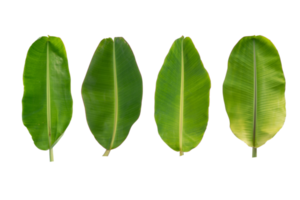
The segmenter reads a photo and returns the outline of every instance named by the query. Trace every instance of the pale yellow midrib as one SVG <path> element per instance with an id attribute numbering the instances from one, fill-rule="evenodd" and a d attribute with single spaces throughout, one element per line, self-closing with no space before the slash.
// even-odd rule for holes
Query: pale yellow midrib
<path id="1" fill-rule="evenodd" d="M 111 142 L 110 149 L 109 149 L 110 151 L 113 147 L 114 142 L 117 130 L 118 116 L 118 87 L 116 67 L 115 52 L 115 41 L 113 41 L 113 62 L 114 78 L 114 128 Z"/>
<path id="2" fill-rule="evenodd" d="M 257 72 L 256 59 L 255 42 L 255 38 L 253 38 L 253 58 L 254 74 L 254 106 L 252 107 L 254 107 L 253 111 L 254 109 L 253 116 L 253 147 L 255 147 L 256 133 L 256 126 L 257 110 Z"/>
<path id="3" fill-rule="evenodd" d="M 50 89 L 50 74 L 49 57 L 49 38 L 48 36 L 47 45 L 47 74 L 46 78 L 47 98 L 47 121 L 48 135 L 49 149 L 51 149 L 51 106 Z"/>
<path id="4" fill-rule="evenodd" d="M 184 38 L 182 38 L 181 45 L 181 82 L 180 99 L 180 108 L 179 125 L 179 141 L 180 155 L 183 155 L 182 147 L 182 143 L 183 125 L 183 115 L 184 99 L 184 95 L 183 97 L 184 91 L 184 65 L 183 48 L 183 42 Z"/>

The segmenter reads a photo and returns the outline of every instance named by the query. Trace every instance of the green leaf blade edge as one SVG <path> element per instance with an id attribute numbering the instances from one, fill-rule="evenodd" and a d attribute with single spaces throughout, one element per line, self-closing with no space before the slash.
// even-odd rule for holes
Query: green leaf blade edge
<path id="1" fill-rule="evenodd" d="M 228 63 L 228 69 L 223 86 L 223 93 L 226 110 L 230 120 L 230 126 L 233 133 L 250 147 L 257 148 L 261 146 L 274 136 L 280 130 L 284 123 L 286 114 L 285 105 L 285 80 L 278 51 L 270 40 L 262 36 L 248 36 L 241 39 L 232 50 Z M 256 157 L 256 150 L 253 151 Z"/>
<path id="2" fill-rule="evenodd" d="M 50 37 L 41 37 L 32 44 L 28 51 L 25 63 L 24 71 L 23 75 L 24 93 L 22 101 L 22 115 L 23 123 L 27 128 L 30 133 L 35 144 L 40 150 L 51 150 L 59 140 L 68 126 L 72 116 L 72 107 L 73 103 L 71 94 L 70 83 L 70 75 L 68 67 L 68 62 L 65 48 L 61 39 L 57 37 L 48 36 Z M 53 156 L 51 152 L 49 156 Z"/>
<path id="3" fill-rule="evenodd" d="M 208 118 L 210 79 L 208 74 L 203 65 L 198 52 L 195 47 L 192 41 L 189 37 L 185 38 L 181 37 L 174 42 L 168 54 L 160 71 L 157 79 L 155 97 L 155 118 L 160 136 L 169 147 L 183 155 L 183 152 L 187 152 L 196 147 L 200 142 L 206 129 Z"/>
<path id="4" fill-rule="evenodd" d="M 111 38 L 103 39 L 98 46 L 94 54 L 82 86 L 82 95 L 85 107 L 87 120 L 90 129 L 96 140 L 107 150 L 103 156 L 107 156 L 111 150 L 116 148 L 121 145 L 128 135 L 131 127 L 139 117 L 141 108 L 142 96 L 142 78 L 135 60 L 134 54 L 126 41 L 122 37 L 118 37 L 113 40 Z"/>

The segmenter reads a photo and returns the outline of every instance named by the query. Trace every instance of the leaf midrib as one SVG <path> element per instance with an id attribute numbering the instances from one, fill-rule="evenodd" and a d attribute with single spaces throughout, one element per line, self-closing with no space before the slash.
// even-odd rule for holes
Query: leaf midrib
<path id="1" fill-rule="evenodd" d="M 47 92 L 46 91 L 47 98 L 46 103 L 47 101 L 47 120 L 48 136 L 49 148 L 50 150 L 52 145 L 51 138 L 51 104 L 50 81 L 50 70 L 49 59 L 50 61 L 49 54 L 49 37 L 48 35 L 47 44 L 47 65 L 46 69 L 47 68 L 46 84 Z"/>
<path id="2" fill-rule="evenodd" d="M 114 78 L 114 128 L 111 142 L 110 149 L 109 149 L 110 151 L 113 147 L 113 146 L 115 139 L 117 129 L 118 117 L 118 86 L 116 69 L 115 46 L 115 39 L 113 42 L 113 62 Z"/>
<path id="3" fill-rule="evenodd" d="M 253 147 L 255 147 L 256 133 L 256 121 L 257 115 L 256 117 L 257 113 L 257 72 L 256 59 L 255 42 L 255 38 L 253 38 L 253 59 L 254 75 L 254 101 L 253 116 L 254 114 L 253 119 Z"/>
<path id="4" fill-rule="evenodd" d="M 181 81 L 180 98 L 180 105 L 179 128 L 179 141 L 180 155 L 183 155 L 182 146 L 183 141 L 182 143 L 183 137 L 182 139 L 183 131 L 183 114 L 184 100 L 183 96 L 184 92 L 184 64 L 183 47 L 183 42 L 184 38 L 182 36 L 181 45 Z"/>

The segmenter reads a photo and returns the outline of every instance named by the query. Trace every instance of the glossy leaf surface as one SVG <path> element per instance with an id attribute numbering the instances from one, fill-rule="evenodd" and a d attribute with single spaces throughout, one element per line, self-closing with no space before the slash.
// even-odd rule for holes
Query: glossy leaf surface
<path id="1" fill-rule="evenodd" d="M 285 80 L 278 51 L 270 40 L 262 36 L 249 36 L 241 39 L 232 50 L 228 63 L 228 69 L 223 87 L 223 92 L 226 110 L 230 120 L 230 126 L 232 131 L 237 137 L 245 142 L 248 146 L 256 148 L 260 147 L 270 139 L 280 130 L 284 123 L 286 114 L 285 105 Z M 254 158 L 256 155 L 256 149 L 254 149 Z"/>
<path id="2" fill-rule="evenodd" d="M 35 144 L 39 149 L 44 150 L 50 149 L 50 159 L 53 160 L 52 149 L 61 137 L 69 124 L 72 116 L 72 99 L 70 87 L 70 77 L 66 52 L 63 42 L 59 37 L 41 37 L 32 44 L 28 51 L 26 59 L 23 77 L 24 89 L 24 93 L 22 101 L 23 111 L 22 116 L 24 125 L 25 125 L 30 133 Z"/>
<path id="3" fill-rule="evenodd" d="M 155 101 L 155 118 L 160 136 L 169 147 L 183 155 L 183 152 L 187 152 L 196 147 L 200 142 L 206 129 L 208 121 L 209 96 L 210 84 L 210 78 L 201 61 L 199 54 L 190 38 L 181 37 L 174 42 L 169 52 L 159 73 L 156 84 Z"/>
<path id="4" fill-rule="evenodd" d="M 82 95 L 85 107 L 87 120 L 89 127 L 95 138 L 107 151 L 105 152 L 104 156 L 108 156 L 110 150 L 118 147 L 126 138 L 129 133 L 131 127 L 138 118 L 140 114 L 142 97 L 142 79 L 133 53 L 127 42 L 122 37 L 118 37 L 114 39 L 108 38 L 101 41 L 94 54 L 82 86 Z"/>

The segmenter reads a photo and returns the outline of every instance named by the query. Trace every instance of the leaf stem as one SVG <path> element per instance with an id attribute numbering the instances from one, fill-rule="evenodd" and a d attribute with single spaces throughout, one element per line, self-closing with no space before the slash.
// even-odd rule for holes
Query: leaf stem
<path id="1" fill-rule="evenodd" d="M 101 157 L 110 157 L 111 155 L 111 150 L 104 150 L 100 156 Z"/>
<path id="2" fill-rule="evenodd" d="M 252 151 L 252 155 L 253 159 L 255 157 L 257 157 L 257 148 L 253 147 Z"/>
<path id="3" fill-rule="evenodd" d="M 177 154 L 177 157 L 184 157 L 185 155 L 186 154 L 181 151 L 180 150 Z"/>
<path id="4" fill-rule="evenodd" d="M 48 163 L 52 163 L 56 162 L 55 148 L 50 148 L 49 150 L 48 148 L 47 155 L 47 161 Z"/>

